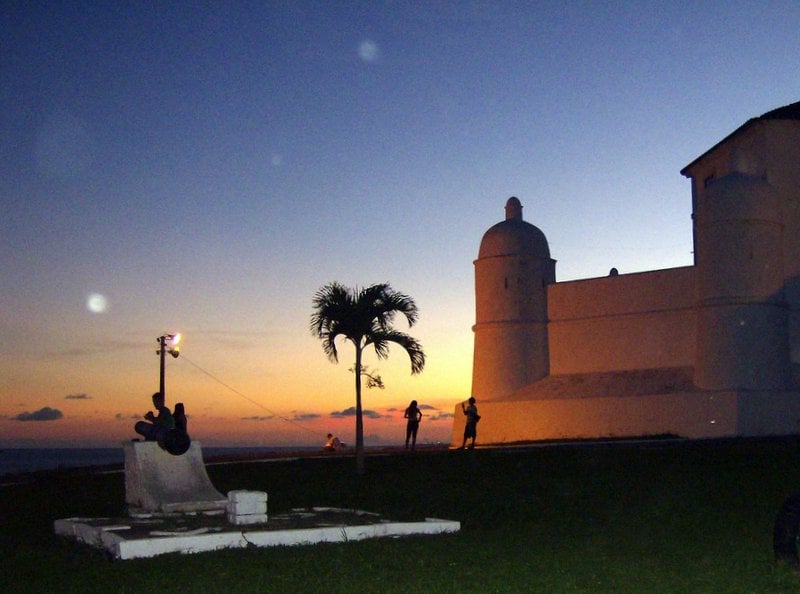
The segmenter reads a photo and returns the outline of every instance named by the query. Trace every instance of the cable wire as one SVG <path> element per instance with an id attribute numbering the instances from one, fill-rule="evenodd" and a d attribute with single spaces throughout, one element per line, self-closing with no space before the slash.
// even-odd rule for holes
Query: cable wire
<path id="1" fill-rule="evenodd" d="M 283 416 L 271 410 L 262 404 L 240 392 L 194 362 L 181 354 L 180 359 L 185 361 L 207 376 L 226 388 L 235 394 L 269 413 L 274 417 L 294 425 L 310 433 L 316 434 L 318 432 L 302 425 L 294 420 Z"/>

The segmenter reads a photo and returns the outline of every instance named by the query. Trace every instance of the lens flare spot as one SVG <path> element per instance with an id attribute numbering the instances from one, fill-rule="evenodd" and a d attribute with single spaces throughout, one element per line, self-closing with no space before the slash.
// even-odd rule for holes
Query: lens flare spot
<path id="1" fill-rule="evenodd" d="M 89 311 L 93 313 L 103 313 L 107 311 L 108 307 L 108 302 L 107 298 L 103 295 L 98 293 L 93 293 L 88 296 L 86 306 Z"/>
<path id="2" fill-rule="evenodd" d="M 379 50 L 377 44 L 370 40 L 364 40 L 359 44 L 358 53 L 361 60 L 368 63 L 372 63 L 376 62 L 379 56 Z"/>

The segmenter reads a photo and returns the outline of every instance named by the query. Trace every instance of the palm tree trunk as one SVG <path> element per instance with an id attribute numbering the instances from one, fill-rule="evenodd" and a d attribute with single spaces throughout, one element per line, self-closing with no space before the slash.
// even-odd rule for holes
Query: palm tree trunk
<path id="1" fill-rule="evenodd" d="M 356 402 L 356 470 L 358 475 L 361 476 L 365 474 L 365 453 L 364 448 L 363 425 L 361 390 L 361 368 L 362 352 L 361 345 L 356 345 L 355 380 Z"/>

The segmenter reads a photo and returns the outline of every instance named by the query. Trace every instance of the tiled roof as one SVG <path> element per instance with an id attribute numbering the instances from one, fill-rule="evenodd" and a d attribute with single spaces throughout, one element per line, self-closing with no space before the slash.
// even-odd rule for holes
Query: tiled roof
<path id="1" fill-rule="evenodd" d="M 758 119 L 794 119 L 792 120 L 800 119 L 800 101 L 794 103 L 769 111 L 759 117 Z"/>
<path id="2" fill-rule="evenodd" d="M 691 162 L 681 170 L 681 174 L 687 177 L 691 177 L 690 171 L 694 165 L 700 161 L 707 155 L 715 150 L 716 148 L 752 125 L 756 122 L 764 120 L 800 120 L 800 101 L 774 109 L 759 116 L 748 120 L 742 125 Z"/>

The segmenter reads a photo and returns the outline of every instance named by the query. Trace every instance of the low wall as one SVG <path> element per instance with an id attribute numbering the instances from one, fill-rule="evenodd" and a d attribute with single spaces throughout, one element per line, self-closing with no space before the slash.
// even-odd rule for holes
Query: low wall
<path id="1" fill-rule="evenodd" d="M 704 391 L 641 396 L 553 399 L 500 402 L 494 401 L 476 402 L 481 419 L 478 425 L 476 444 L 495 444 L 544 440 L 636 437 L 671 434 L 691 439 L 745 436 L 788 435 L 800 433 L 800 392 L 708 392 Z M 460 404 L 456 406 L 451 446 L 458 447 L 462 444 L 465 421 Z"/>

